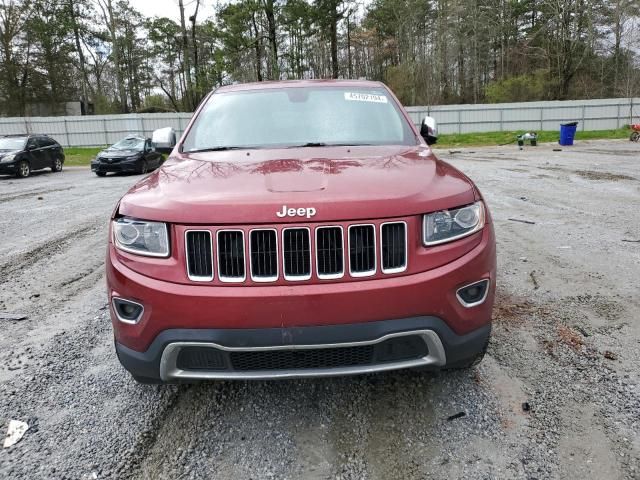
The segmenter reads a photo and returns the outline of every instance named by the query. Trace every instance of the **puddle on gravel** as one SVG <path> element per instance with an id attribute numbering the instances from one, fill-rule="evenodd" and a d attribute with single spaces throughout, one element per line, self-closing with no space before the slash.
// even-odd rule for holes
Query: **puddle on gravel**
<path id="1" fill-rule="evenodd" d="M 552 166 L 542 166 L 537 168 L 545 170 L 557 171 L 575 174 L 589 180 L 616 181 L 628 180 L 631 181 L 638 180 L 637 178 L 622 174 L 617 174 L 609 172 L 605 172 L 589 170 L 571 170 L 560 167 Z"/>
<path id="2" fill-rule="evenodd" d="M 620 174 L 616 174 L 607 172 L 602 172 L 587 170 L 576 170 L 573 172 L 584 178 L 591 180 L 606 180 L 610 181 L 631 180 L 638 180 L 634 177 Z"/>

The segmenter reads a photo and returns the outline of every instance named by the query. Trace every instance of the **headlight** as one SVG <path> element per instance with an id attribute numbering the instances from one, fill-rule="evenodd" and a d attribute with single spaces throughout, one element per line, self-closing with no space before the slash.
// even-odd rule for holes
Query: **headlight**
<path id="1" fill-rule="evenodd" d="M 8 154 L 1 158 L 0 159 L 0 163 L 6 163 L 10 162 L 14 160 L 16 155 L 14 154 Z"/>
<path id="2" fill-rule="evenodd" d="M 457 209 L 445 210 L 424 215 L 423 222 L 423 243 L 427 246 L 435 245 L 459 239 L 472 234 L 483 228 L 485 221 L 485 212 L 483 202 L 478 202 L 471 205 L 465 206 Z"/>
<path id="3" fill-rule="evenodd" d="M 167 224 L 159 222 L 150 222 L 123 217 L 113 221 L 113 232 L 114 242 L 117 248 L 129 252 L 141 255 L 159 257 L 167 257 L 169 254 L 169 246 Z"/>

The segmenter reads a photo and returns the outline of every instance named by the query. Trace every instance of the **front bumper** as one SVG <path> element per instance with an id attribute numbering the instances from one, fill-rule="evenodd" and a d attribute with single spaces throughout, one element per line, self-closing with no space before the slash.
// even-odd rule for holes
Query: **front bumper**
<path id="1" fill-rule="evenodd" d="M 11 161 L 13 162 L 1 163 L 0 164 L 0 174 L 8 174 L 12 175 L 16 174 L 17 170 L 18 161 Z"/>
<path id="2" fill-rule="evenodd" d="M 199 378 L 276 378 L 296 376 L 341 375 L 419 366 L 448 367 L 478 354 L 489 335 L 495 287 L 495 243 L 492 228 L 485 228 L 477 246 L 452 262 L 421 273 L 360 281 L 287 285 L 231 286 L 187 285 L 158 280 L 133 271 L 110 246 L 107 258 L 107 281 L 110 299 L 118 296 L 144 305 L 144 312 L 137 323 L 129 324 L 119 321 L 110 302 L 117 351 L 121 362 L 133 375 L 168 381 Z M 186 373 L 175 362 L 184 343 L 214 348 L 223 352 L 221 361 L 229 365 L 227 357 L 234 350 L 297 350 L 310 348 L 342 348 L 345 344 L 366 342 L 381 343 L 385 336 L 405 332 L 426 334 L 428 354 L 390 364 L 371 364 L 327 371 L 320 367 L 302 372 L 284 368 L 282 372 L 236 372 L 232 369 Z M 458 288 L 481 279 L 490 279 L 489 289 L 483 303 L 469 307 L 463 306 L 456 296 Z M 182 268 L 179 261 L 172 268 Z"/>
<path id="3" fill-rule="evenodd" d="M 123 161 L 119 161 L 116 163 L 110 163 L 103 161 L 95 161 L 95 160 L 91 162 L 91 172 L 118 173 L 134 173 L 139 170 L 139 166 L 140 160 L 136 159 L 134 160 Z"/>
<path id="4" fill-rule="evenodd" d="M 138 352 L 116 342 L 116 351 L 123 366 L 135 376 L 154 381 L 175 382 L 203 379 L 244 380 L 338 376 L 368 373 L 418 367 L 453 367 L 467 363 L 483 351 L 490 335 L 491 328 L 489 324 L 465 335 L 457 335 L 438 317 L 419 317 L 355 324 L 293 328 L 265 329 L 173 329 L 162 332 L 145 352 Z M 423 353 L 399 351 L 392 357 L 372 353 L 371 357 L 345 366 L 333 367 L 325 363 L 306 369 L 293 366 L 274 369 L 247 367 L 246 360 L 234 360 L 232 355 L 290 352 L 301 355 L 307 352 L 313 355 L 331 354 L 363 347 L 378 348 L 378 352 L 386 350 L 383 346 L 391 340 L 411 337 L 421 339 L 426 347 Z M 181 350 L 194 347 L 209 349 L 221 358 L 221 364 L 208 369 L 198 368 L 189 369 L 180 364 L 179 358 Z"/>

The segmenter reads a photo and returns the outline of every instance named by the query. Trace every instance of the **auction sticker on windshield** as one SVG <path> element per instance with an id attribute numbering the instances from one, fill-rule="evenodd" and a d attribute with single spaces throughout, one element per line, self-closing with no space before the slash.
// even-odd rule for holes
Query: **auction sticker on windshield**
<path id="1" fill-rule="evenodd" d="M 370 94 L 354 92 L 344 92 L 345 100 L 354 101 L 359 101 L 379 103 L 387 103 L 388 101 L 386 96 L 384 95 Z"/>

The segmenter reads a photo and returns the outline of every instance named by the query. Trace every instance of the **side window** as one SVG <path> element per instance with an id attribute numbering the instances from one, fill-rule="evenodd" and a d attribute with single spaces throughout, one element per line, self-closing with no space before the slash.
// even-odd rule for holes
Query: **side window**
<path id="1" fill-rule="evenodd" d="M 33 149 L 38 148 L 38 146 L 35 138 L 34 137 L 30 137 L 27 142 L 27 145 L 26 145 L 28 149 Z"/>
<path id="2" fill-rule="evenodd" d="M 38 148 L 48 147 L 48 143 L 46 137 L 39 136 L 37 137 L 36 138 L 36 144 Z"/>
<path id="3" fill-rule="evenodd" d="M 151 145 L 151 139 L 146 139 L 144 149 L 146 151 L 150 151 L 152 150 Z"/>
<path id="4" fill-rule="evenodd" d="M 55 146 L 56 144 L 56 142 L 52 139 L 48 137 L 42 137 L 43 145 L 44 146 L 50 146 L 48 147 Z"/>

